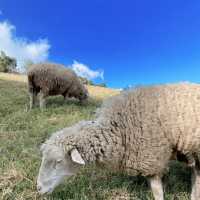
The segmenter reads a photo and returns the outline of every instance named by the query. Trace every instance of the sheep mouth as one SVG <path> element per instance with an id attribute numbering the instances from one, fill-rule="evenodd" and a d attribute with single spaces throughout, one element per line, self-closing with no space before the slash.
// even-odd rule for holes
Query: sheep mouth
<path id="1" fill-rule="evenodd" d="M 37 192 L 41 195 L 48 195 L 52 193 L 54 189 L 55 188 L 51 188 L 47 190 L 45 191 L 46 190 L 41 191 L 43 190 Z"/>

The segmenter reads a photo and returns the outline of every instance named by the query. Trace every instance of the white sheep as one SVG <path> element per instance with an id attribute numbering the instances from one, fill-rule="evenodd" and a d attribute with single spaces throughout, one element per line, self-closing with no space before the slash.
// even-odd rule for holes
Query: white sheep
<path id="1" fill-rule="evenodd" d="M 72 127 L 66 128 L 55 134 L 42 145 L 43 156 L 37 182 L 38 191 L 43 194 L 52 192 L 56 186 L 60 184 L 64 177 L 73 175 L 77 173 L 82 165 L 90 163 L 94 163 L 98 166 L 100 165 L 112 170 L 125 172 L 131 175 L 140 175 L 148 177 L 155 200 L 163 200 L 163 190 L 161 178 L 169 163 L 174 153 L 178 152 L 188 158 L 195 161 L 195 165 L 193 165 L 193 171 L 191 199 L 196 200 L 200 199 L 200 171 L 199 167 L 200 133 L 200 84 L 181 83 L 179 84 L 173 84 L 138 88 L 125 92 L 106 101 L 98 112 L 96 119 L 93 121 L 87 121 L 79 123 Z"/>

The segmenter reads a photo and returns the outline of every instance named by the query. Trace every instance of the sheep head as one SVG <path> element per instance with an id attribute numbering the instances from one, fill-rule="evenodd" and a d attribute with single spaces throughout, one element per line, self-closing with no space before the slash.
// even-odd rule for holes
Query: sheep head
<path id="1" fill-rule="evenodd" d="M 87 88 L 85 86 L 81 86 L 81 89 L 80 87 L 79 91 L 77 95 L 77 98 L 81 101 L 79 102 L 84 102 L 88 99 L 89 95 Z"/>
<path id="2" fill-rule="evenodd" d="M 62 148 L 62 147 L 57 146 L 53 145 L 47 145 L 47 144 L 42 146 L 41 151 L 42 149 L 42 160 L 37 181 L 37 188 L 39 193 L 42 194 L 48 194 L 52 192 L 64 179 L 65 177 L 69 177 L 76 174 L 79 170 L 81 166 L 85 164 L 85 163 L 80 154 L 76 148 L 72 149 L 66 153 L 65 151 L 65 154 Z"/>

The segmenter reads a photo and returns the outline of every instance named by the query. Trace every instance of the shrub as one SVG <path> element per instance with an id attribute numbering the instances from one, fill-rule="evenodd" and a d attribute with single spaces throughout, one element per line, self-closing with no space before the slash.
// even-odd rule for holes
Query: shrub
<path id="1" fill-rule="evenodd" d="M 14 72 L 16 69 L 17 63 L 15 58 L 12 58 L 8 56 L 2 51 L 1 50 L 0 57 L 0 72 Z"/>

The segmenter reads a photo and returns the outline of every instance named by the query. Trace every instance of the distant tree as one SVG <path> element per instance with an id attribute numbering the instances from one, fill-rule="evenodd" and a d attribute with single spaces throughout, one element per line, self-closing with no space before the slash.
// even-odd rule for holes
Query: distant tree
<path id="1" fill-rule="evenodd" d="M 80 81 L 84 84 L 86 85 L 90 85 L 103 87 L 107 87 L 106 83 L 102 83 L 96 84 L 92 81 L 87 79 L 88 78 L 82 77 L 79 76 Z"/>
<path id="2" fill-rule="evenodd" d="M 89 81 L 87 78 L 81 77 L 79 76 L 80 81 L 84 84 L 88 85 Z"/>
<path id="3" fill-rule="evenodd" d="M 89 85 L 94 85 L 94 83 L 90 80 L 86 79 L 88 78 L 82 77 L 79 76 L 80 81 L 84 84 Z"/>
<path id="4" fill-rule="evenodd" d="M 106 83 L 102 83 L 98 84 L 95 85 L 102 87 L 107 87 Z"/>
<path id="5" fill-rule="evenodd" d="M 93 81 L 89 80 L 88 79 L 88 84 L 91 85 L 95 85 L 95 83 Z"/>
<path id="6" fill-rule="evenodd" d="M 14 72 L 16 71 L 17 63 L 16 59 L 14 58 L 12 58 L 6 55 L 5 52 L 1 51 L 0 54 L 0 72 Z"/>
<path id="7" fill-rule="evenodd" d="M 146 86 L 142 84 L 132 84 L 128 85 L 121 90 L 129 90 L 138 88 Z"/>

